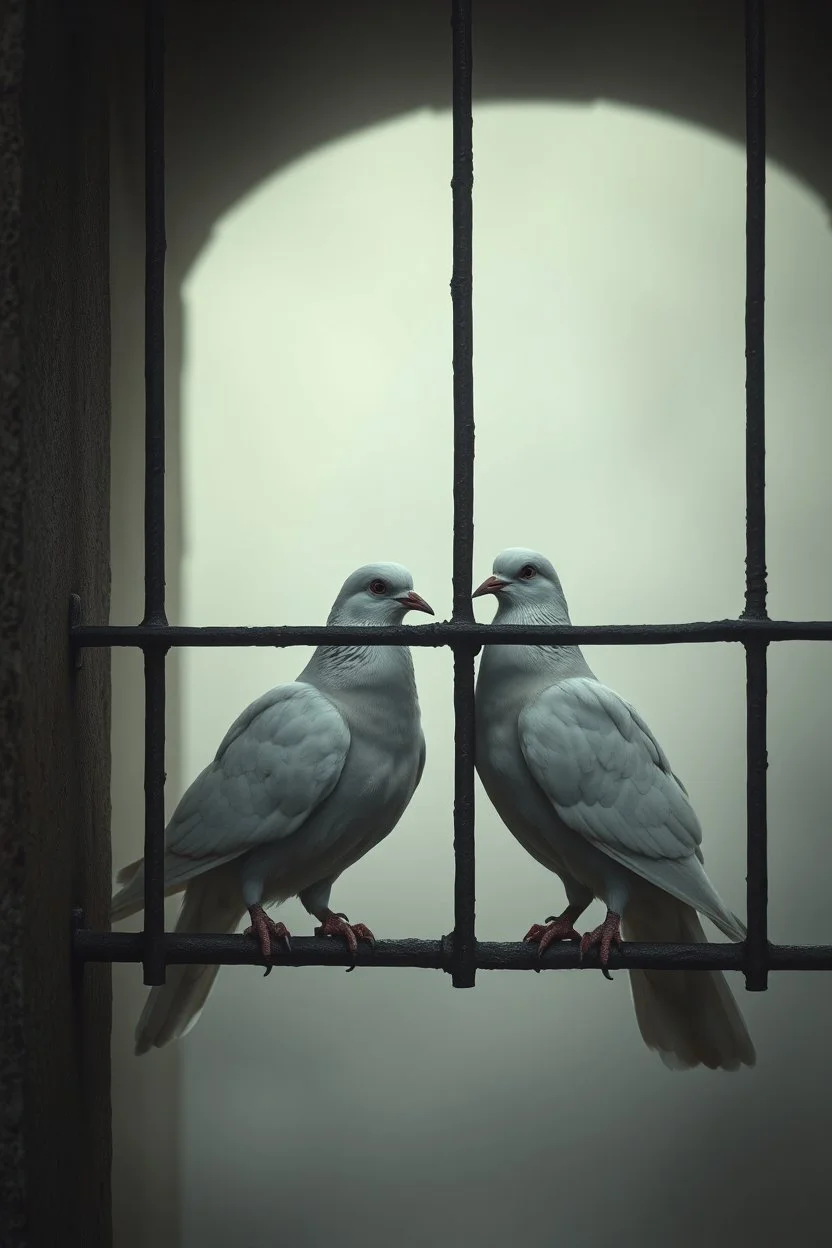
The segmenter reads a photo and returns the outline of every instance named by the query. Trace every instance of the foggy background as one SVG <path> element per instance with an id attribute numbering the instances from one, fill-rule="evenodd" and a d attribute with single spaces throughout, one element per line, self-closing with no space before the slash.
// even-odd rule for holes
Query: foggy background
<path id="1" fill-rule="evenodd" d="M 745 994 L 741 976 L 730 976 L 759 1052 L 754 1072 L 671 1074 L 640 1042 L 625 974 L 480 974 L 474 991 L 452 991 L 448 977 L 429 971 L 294 969 L 223 968 L 198 1027 L 178 1046 L 134 1060 L 131 1037 L 144 994 L 139 966 L 114 967 L 113 1085 L 116 1247 L 360 1246 L 637 1245 L 822 1244 L 828 1160 L 828 977 L 774 974 L 767 994 Z M 681 119 L 610 101 L 574 102 L 480 100 L 474 126 L 475 413 L 477 422 L 475 581 L 507 544 L 539 547 L 559 568 L 575 623 L 639 623 L 737 616 L 744 601 L 744 149 L 732 139 Z M 450 111 L 413 107 L 281 159 L 221 211 L 196 245 L 188 207 L 204 186 L 188 186 L 174 155 L 187 143 L 211 145 L 195 125 L 201 96 L 174 83 L 169 98 L 169 619 L 184 624 L 322 623 L 341 582 L 357 564 L 383 558 L 406 563 L 440 619 L 450 615 L 452 497 Z M 774 618 L 832 617 L 832 512 L 828 490 L 832 239 L 824 200 L 780 163 L 769 163 L 767 333 L 769 611 Z M 684 779 L 702 821 L 707 869 L 728 904 L 745 914 L 744 662 L 741 646 L 587 647 L 595 672 L 640 708 Z M 829 943 L 827 842 L 832 655 L 819 643 L 770 647 L 770 934 L 773 941 Z M 414 650 L 428 751 L 423 782 L 393 835 L 335 884 L 332 904 L 384 937 L 437 937 L 453 927 L 451 654 Z M 142 187 L 134 101 L 113 115 L 113 623 L 142 614 Z M 266 689 L 298 674 L 307 650 L 174 651 L 169 662 L 168 814 L 242 707 Z M 562 885 L 524 855 L 477 789 L 477 926 L 480 939 L 516 939 L 563 905 Z M 143 849 L 141 655 L 113 653 L 113 847 L 117 867 Z M 272 112 L 239 106 L 238 133 L 266 148 L 294 123 L 275 95 Z M 432 73 L 451 73 L 444 6 L 427 5 L 439 16 Z M 310 935 L 314 922 L 295 900 L 280 911 L 291 932 Z M 171 60 L 192 54 L 176 26 Z M 741 117 L 741 44 L 733 93 Z"/>

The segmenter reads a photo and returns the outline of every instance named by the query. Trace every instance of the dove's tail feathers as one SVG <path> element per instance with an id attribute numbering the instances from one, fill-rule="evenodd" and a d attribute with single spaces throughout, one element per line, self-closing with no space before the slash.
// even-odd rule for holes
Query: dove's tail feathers
<path id="1" fill-rule="evenodd" d="M 140 1056 L 154 1047 L 161 1047 L 187 1034 L 198 1020 L 219 969 L 217 965 L 172 965 L 167 967 L 165 984 L 151 989 L 135 1031 L 135 1054 Z M 176 932 L 234 933 L 245 912 L 238 890 L 228 887 L 221 873 L 215 877 L 201 876 L 188 885 L 176 928 Z"/>
<path id="2" fill-rule="evenodd" d="M 239 851 L 221 857 L 201 859 L 188 859 L 169 852 L 165 856 L 164 864 L 165 896 L 168 897 L 182 891 L 191 881 L 239 856 Z M 144 905 L 144 859 L 138 859 L 118 872 L 115 881 L 123 886 L 113 897 L 111 903 L 111 921 L 116 922 L 125 919 L 142 910 Z"/>
<path id="3" fill-rule="evenodd" d="M 144 881 L 143 858 L 120 870 L 115 881 L 123 886 L 113 897 L 111 903 L 111 921 L 116 922 L 130 917 L 144 908 Z M 183 890 L 188 882 L 168 881 L 167 860 L 166 856 L 165 869 L 166 882 L 164 895 L 167 897 Z"/>
<path id="4" fill-rule="evenodd" d="M 144 859 L 140 858 L 122 868 L 117 874 L 116 879 L 117 884 L 125 885 L 129 884 L 133 877 L 142 865 Z"/>
<path id="5" fill-rule="evenodd" d="M 691 971 L 654 971 L 634 970 L 629 973 L 636 1016 L 642 1037 L 648 1047 L 657 1051 L 665 1065 L 672 1069 L 687 1069 L 701 1065 L 714 1069 L 734 1070 L 756 1064 L 756 1053 L 740 1011 L 721 972 Z M 696 911 L 669 898 L 660 908 L 632 907 L 622 923 L 622 936 L 627 940 L 646 942 L 705 943 L 706 938 Z"/>

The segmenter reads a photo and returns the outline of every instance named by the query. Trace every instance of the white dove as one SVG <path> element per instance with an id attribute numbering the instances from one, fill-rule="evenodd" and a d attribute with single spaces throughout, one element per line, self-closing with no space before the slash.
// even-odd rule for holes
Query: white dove
<path id="1" fill-rule="evenodd" d="M 708 917 L 730 940 L 744 940 L 746 927 L 723 903 L 704 871 L 700 825 L 684 787 L 646 723 L 630 704 L 597 680 L 577 646 L 492 646 L 484 647 L 476 688 L 476 766 L 485 790 L 504 823 L 532 857 L 561 877 L 569 904 L 562 914 L 530 929 L 525 938 L 543 950 L 555 940 L 581 940 L 581 954 L 598 945 L 605 975 L 612 945 L 621 941 L 697 943 L 707 940 L 696 911 Z M 721 973 L 632 970 L 630 980 L 636 1016 L 644 1042 L 673 1070 L 704 1066 L 731 1070 L 756 1064 L 755 1052 L 741 1014 Z M 494 623 L 504 625 L 570 624 L 568 609 L 559 578 L 550 562 L 533 550 L 514 548 L 503 551 L 493 563 L 493 574 L 472 595 L 496 594 L 498 605 Z M 604 923 L 581 939 L 572 926 L 595 897 L 604 901 L 608 912 Z"/>
<path id="2" fill-rule="evenodd" d="M 420 781 L 425 761 L 425 746 L 411 654 L 405 646 L 319 646 L 296 681 L 278 686 L 251 704 L 230 727 L 215 757 L 184 794 L 166 830 L 165 895 L 185 890 L 177 932 L 232 933 L 248 910 L 254 935 L 269 966 L 281 940 L 289 944 L 288 929 L 268 917 L 262 907 L 297 895 L 308 912 L 320 921 L 315 934 L 343 937 L 354 957 L 359 938 L 373 943 L 373 934 L 363 923 L 352 924 L 328 907 L 333 881 L 394 829 Z M 434 612 L 415 591 L 409 570 L 393 562 L 362 566 L 346 580 L 329 614 L 329 625 L 397 625 L 410 610 Z M 217 973 L 218 966 L 168 966 L 166 984 L 152 988 L 135 1032 L 137 1056 L 182 1036 L 196 1023 Z M 116 879 L 123 887 L 112 900 L 112 920 L 123 919 L 143 908 L 143 859 L 122 870 Z"/>

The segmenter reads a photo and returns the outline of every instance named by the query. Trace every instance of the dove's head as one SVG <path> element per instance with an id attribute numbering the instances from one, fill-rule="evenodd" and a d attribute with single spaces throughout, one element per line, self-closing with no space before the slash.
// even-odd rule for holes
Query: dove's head
<path id="1" fill-rule="evenodd" d="M 569 622 L 567 605 L 559 578 L 551 562 L 538 552 L 524 548 L 508 548 L 497 556 L 493 564 L 493 573 L 472 593 L 474 598 L 494 593 L 498 601 L 497 619 L 503 619 L 507 616 L 532 622 Z"/>
<path id="2" fill-rule="evenodd" d="M 328 620 L 329 624 L 364 626 L 368 625 L 387 626 L 399 624 L 409 611 L 419 611 L 434 615 L 432 608 L 414 589 L 412 575 L 404 566 L 394 563 L 376 563 L 360 567 L 347 578 L 333 606 Z"/>

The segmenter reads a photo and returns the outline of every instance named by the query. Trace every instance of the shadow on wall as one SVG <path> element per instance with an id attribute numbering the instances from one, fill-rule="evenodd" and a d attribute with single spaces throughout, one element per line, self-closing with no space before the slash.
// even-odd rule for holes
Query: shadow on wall
<path id="1" fill-rule="evenodd" d="M 281 1228 L 285 1243 L 358 1245 L 546 1242 L 551 1234 L 578 1248 L 597 1242 L 597 1166 L 620 1213 L 621 1243 L 701 1243 L 701 1192 L 709 1189 L 709 1243 L 735 1243 L 734 1222 L 763 1244 L 793 1228 L 798 1190 L 809 1227 L 820 1192 L 819 1127 L 828 1113 L 816 977 L 775 979 L 767 997 L 740 996 L 760 1049 L 760 1068 L 748 1077 L 670 1076 L 639 1044 L 623 975 L 613 990 L 590 976 L 481 976 L 476 993 L 454 993 L 439 975 L 285 970 L 263 985 L 254 969 L 224 970 L 198 1029 L 180 1046 L 135 1063 L 129 1040 L 142 995 L 139 968 L 115 968 L 114 1068 L 116 1246 L 255 1244 Z M 169 617 L 187 623 L 319 622 L 344 574 L 366 558 L 404 560 L 441 615 L 450 611 L 450 117 L 419 111 L 327 146 L 270 177 L 217 222 L 202 252 L 204 208 L 233 187 L 242 159 L 220 179 L 214 151 L 199 167 L 185 156 L 198 101 L 211 95 L 210 60 L 183 52 L 181 26 L 171 48 L 169 334 Z M 743 597 L 743 158 L 740 148 L 687 126 L 612 106 L 572 107 L 481 105 L 476 121 L 477 568 L 483 576 L 499 547 L 522 542 L 542 546 L 560 566 L 575 620 L 667 620 L 737 614 Z M 822 203 L 776 167 L 770 170 L 768 356 L 771 611 L 777 616 L 830 616 L 829 519 L 824 479 L 832 250 Z M 742 653 L 729 647 L 593 650 L 595 670 L 644 711 L 694 796 L 706 830 L 707 863 L 723 894 L 743 909 L 744 730 Z M 819 774 L 828 727 L 829 658 L 819 647 L 772 648 L 772 938 L 824 940 Z M 416 653 L 428 746 L 426 778 L 396 834 L 335 887 L 336 904 L 392 937 L 446 932 L 452 924 L 450 657 Z M 114 622 L 141 615 L 141 225 L 135 116 L 124 110 L 114 139 Z M 301 653 L 192 651 L 171 662 L 169 810 L 243 704 L 303 666 Z M 525 858 L 479 795 L 478 925 L 483 938 L 515 938 L 560 904 L 561 886 Z M 141 674 L 138 656 L 114 656 L 114 859 L 120 864 L 141 852 Z M 255 72 L 235 116 L 255 117 L 243 144 L 272 170 L 285 164 L 268 145 L 287 142 L 277 75 L 252 113 Z M 777 1159 L 742 1148 L 749 1133 L 777 1140 L 779 1182 L 748 1191 Z M 432 82 L 448 72 L 444 20 L 429 45 Z M 640 1135 L 617 1157 L 598 1142 L 630 1138 L 634 1121 Z M 310 922 L 294 902 L 284 917 L 300 933 Z M 138 86 L 128 57 L 120 83 L 124 98 Z M 641 1192 L 645 1163 L 663 1194 Z M 323 107 L 297 125 L 327 129 Z"/>

